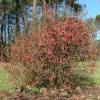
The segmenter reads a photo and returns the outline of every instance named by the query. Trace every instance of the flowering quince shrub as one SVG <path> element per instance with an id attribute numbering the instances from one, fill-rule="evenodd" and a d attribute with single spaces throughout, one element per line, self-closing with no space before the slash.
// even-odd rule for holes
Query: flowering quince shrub
<path id="1" fill-rule="evenodd" d="M 33 38 L 34 37 L 30 36 L 26 35 L 28 36 L 23 36 L 17 39 L 16 43 L 12 45 L 11 49 L 12 51 L 12 55 L 14 55 L 14 58 L 13 59 L 19 62 L 24 62 L 22 63 L 27 62 L 31 62 L 33 58 L 32 55 L 32 48 L 34 41 L 33 43 Z"/>
<path id="2" fill-rule="evenodd" d="M 11 47 L 12 56 L 12 60 L 15 62 L 23 64 L 24 67 L 29 71 L 27 75 L 30 75 L 31 79 L 30 83 L 31 82 L 34 82 L 35 84 L 41 86 L 54 87 L 61 88 L 59 87 L 64 87 L 66 91 L 71 92 L 73 87 L 72 80 L 71 82 L 72 77 L 76 71 L 76 69 L 81 60 L 84 58 L 84 60 L 90 60 L 91 58 L 92 53 L 94 53 L 94 50 L 91 54 L 90 51 L 91 49 L 94 42 L 93 43 L 92 35 L 93 31 L 89 31 L 89 30 L 86 26 L 85 22 L 83 20 L 74 18 L 67 18 L 67 19 L 62 21 L 52 20 L 49 19 L 47 23 L 43 25 L 42 29 L 39 30 L 37 35 L 34 33 L 30 35 L 26 35 L 19 38 L 16 41 Z M 29 78 L 30 77 L 26 78 L 29 79 Z"/>

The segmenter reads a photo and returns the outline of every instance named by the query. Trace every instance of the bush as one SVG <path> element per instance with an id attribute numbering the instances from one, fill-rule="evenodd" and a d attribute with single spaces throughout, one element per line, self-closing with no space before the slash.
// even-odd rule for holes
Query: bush
<path id="1" fill-rule="evenodd" d="M 32 95 L 33 94 L 37 94 L 40 93 L 40 89 L 35 87 L 34 86 L 31 90 Z"/>
<path id="2" fill-rule="evenodd" d="M 86 27 L 85 22 L 80 19 L 72 18 L 68 18 L 67 20 L 59 21 L 52 19 L 54 20 L 47 20 L 48 23 L 44 24 L 43 23 L 42 29 L 39 30 L 37 35 L 34 33 L 30 35 L 26 35 L 21 37 L 16 40 L 15 44 L 13 44 L 11 48 L 12 54 L 12 61 L 16 62 L 14 63 L 19 63 L 23 64 L 24 68 L 28 71 L 28 74 L 26 76 L 27 80 L 29 80 L 28 83 L 32 83 L 32 82 L 37 86 L 43 87 L 47 87 L 54 88 L 52 87 L 60 88 L 68 84 L 72 85 L 70 78 L 72 75 L 72 78 L 74 74 L 78 65 L 80 62 L 81 58 L 84 58 L 84 60 L 91 59 L 91 56 L 93 52 L 91 54 L 90 52 L 93 42 L 94 44 L 92 37 L 92 31 L 91 31 Z M 84 69 L 86 67 L 85 65 Z"/>

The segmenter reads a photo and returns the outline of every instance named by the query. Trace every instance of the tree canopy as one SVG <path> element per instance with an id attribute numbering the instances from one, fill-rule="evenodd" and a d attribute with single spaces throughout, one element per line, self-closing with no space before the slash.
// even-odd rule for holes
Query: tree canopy
<path id="1" fill-rule="evenodd" d="M 100 14 L 96 16 L 95 20 L 96 24 L 100 24 Z"/>

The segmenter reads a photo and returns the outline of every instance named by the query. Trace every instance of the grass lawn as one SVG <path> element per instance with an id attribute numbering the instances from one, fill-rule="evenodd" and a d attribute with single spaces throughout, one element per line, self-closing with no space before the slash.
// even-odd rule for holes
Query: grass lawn
<path id="1" fill-rule="evenodd" d="M 12 92 L 13 91 L 13 87 L 12 83 L 8 80 L 9 75 L 8 74 L 3 68 L 0 68 L 0 92 Z"/>
<path id="2" fill-rule="evenodd" d="M 100 61 L 99 61 L 95 63 L 97 64 L 96 65 L 97 67 L 95 73 L 93 75 L 94 81 L 96 85 L 100 85 Z"/>

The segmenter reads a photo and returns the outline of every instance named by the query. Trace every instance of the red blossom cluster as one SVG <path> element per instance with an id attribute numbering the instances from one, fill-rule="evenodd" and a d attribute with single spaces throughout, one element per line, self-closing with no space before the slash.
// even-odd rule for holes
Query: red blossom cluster
<path id="1" fill-rule="evenodd" d="M 33 42 L 34 40 L 32 36 L 26 35 L 28 36 L 24 36 L 17 39 L 16 43 L 11 46 L 11 51 L 13 52 L 11 52 L 13 56 L 12 55 L 13 60 L 21 62 L 32 62 L 33 61 L 32 48 L 33 50 L 32 46 L 33 48 Z"/>
<path id="2" fill-rule="evenodd" d="M 51 23 L 46 24 L 44 29 L 41 32 L 38 37 L 37 44 L 37 45 L 40 49 L 41 55 L 43 52 L 43 55 L 49 59 L 53 59 L 51 58 L 59 55 L 59 57 L 57 57 L 58 61 L 61 63 L 65 62 L 66 58 L 69 56 L 70 52 L 72 53 L 76 51 L 74 50 L 78 48 L 82 47 L 84 48 L 89 46 L 89 45 L 91 41 L 92 34 L 89 32 L 88 31 L 87 27 L 86 27 L 84 22 L 81 20 L 76 19 L 72 18 L 70 18 L 63 22 L 55 21 L 54 21 Z M 72 51 L 71 48 L 75 49 Z M 84 52 L 84 49 L 83 50 Z"/>

